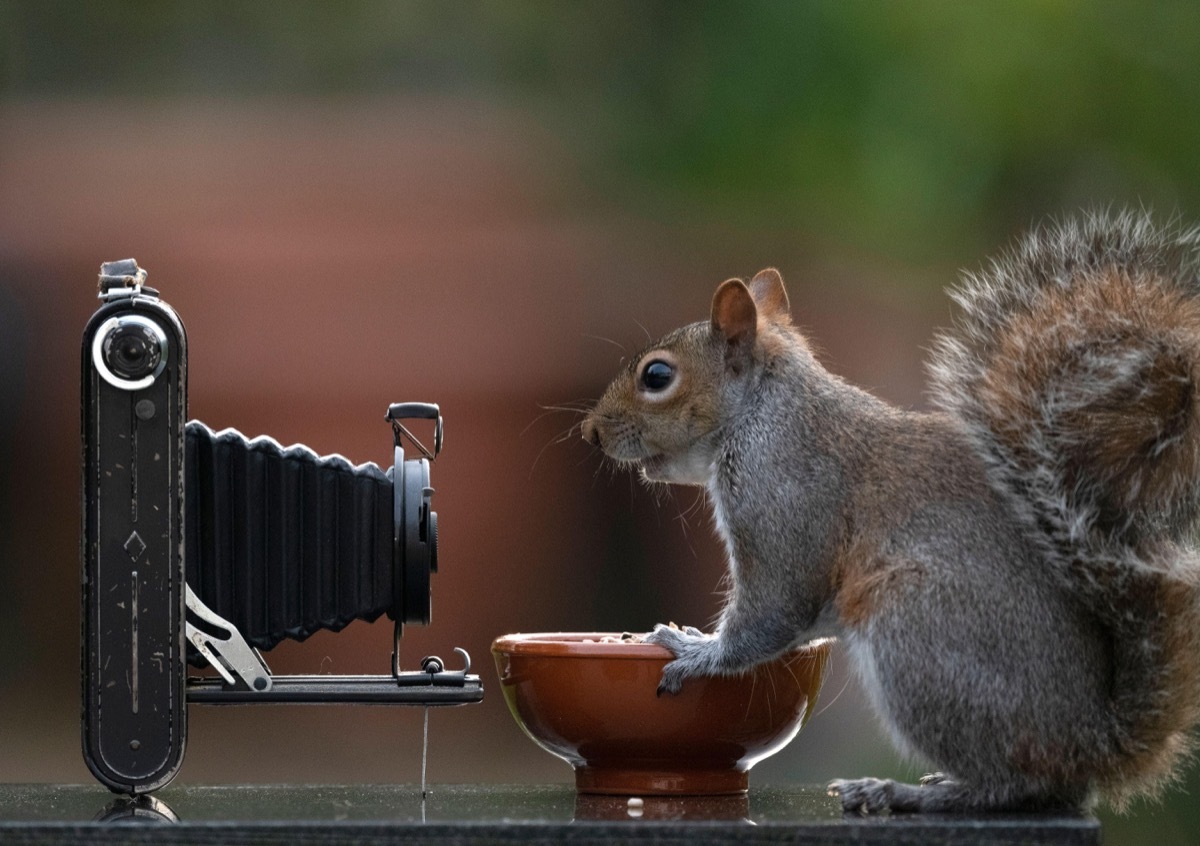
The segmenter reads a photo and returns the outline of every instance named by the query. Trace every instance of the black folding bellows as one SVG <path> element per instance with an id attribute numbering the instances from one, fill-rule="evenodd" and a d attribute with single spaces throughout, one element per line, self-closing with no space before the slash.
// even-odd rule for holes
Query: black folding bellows
<path id="1" fill-rule="evenodd" d="M 186 581 L 209 608 L 237 627 L 248 643 L 265 651 L 287 637 L 301 641 L 320 629 L 339 630 L 356 619 L 373 620 L 399 606 L 393 562 L 393 475 L 371 462 L 356 467 L 339 455 L 321 457 L 302 444 L 285 448 L 269 437 L 246 438 L 233 428 L 215 432 L 200 421 L 190 421 L 185 428 L 185 492 Z M 202 666 L 204 659 L 193 653 L 191 663 Z"/>

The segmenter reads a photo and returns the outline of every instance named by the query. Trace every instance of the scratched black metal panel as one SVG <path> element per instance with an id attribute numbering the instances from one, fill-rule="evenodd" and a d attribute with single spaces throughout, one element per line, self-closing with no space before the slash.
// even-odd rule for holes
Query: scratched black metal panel
<path id="1" fill-rule="evenodd" d="M 249 440 L 232 428 L 216 432 L 197 420 L 186 424 L 188 510 L 186 516 L 186 569 L 188 583 L 208 607 L 237 627 L 249 644 L 267 650 L 285 638 L 303 640 L 320 629 L 339 630 L 356 619 L 373 620 L 394 610 L 393 509 L 391 479 L 375 464 L 352 465 L 340 456 L 320 456 L 303 445 L 285 448 L 267 436 Z M 193 656 L 196 666 L 206 663 L 198 656 Z"/>
<path id="2" fill-rule="evenodd" d="M 84 333 L 82 370 L 83 438 L 83 676 L 84 700 L 83 743 L 85 759 L 97 779 L 116 791 L 132 793 L 153 790 L 171 780 L 182 760 L 186 735 L 182 534 L 182 421 L 186 416 L 186 341 L 175 313 L 152 297 L 135 297 L 100 308 Z M 127 391 L 101 379 L 92 361 L 92 338 L 107 318 L 132 312 L 155 321 L 166 334 L 167 367 L 148 387 Z"/>

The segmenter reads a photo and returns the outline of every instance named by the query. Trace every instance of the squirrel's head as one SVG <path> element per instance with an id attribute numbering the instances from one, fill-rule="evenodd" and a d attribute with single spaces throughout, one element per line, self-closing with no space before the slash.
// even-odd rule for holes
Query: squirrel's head
<path id="1" fill-rule="evenodd" d="M 683 484 L 707 484 L 717 453 L 719 431 L 736 413 L 762 364 L 777 351 L 785 337 L 796 337 L 791 329 L 788 300 L 781 275 L 774 268 L 759 272 L 748 284 L 739 278 L 722 283 L 714 293 L 710 319 L 677 329 L 647 347 L 615 378 L 582 424 L 583 437 L 619 463 L 639 466 L 645 479 Z"/>

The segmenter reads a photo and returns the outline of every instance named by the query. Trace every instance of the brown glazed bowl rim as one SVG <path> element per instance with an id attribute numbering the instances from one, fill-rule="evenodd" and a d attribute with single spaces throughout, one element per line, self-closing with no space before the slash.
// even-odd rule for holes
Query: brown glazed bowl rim
<path id="1" fill-rule="evenodd" d="M 536 633 L 516 633 L 500 636 L 493 641 L 492 651 L 506 654 L 545 657 L 574 658 L 609 658 L 635 660 L 655 660 L 670 661 L 674 656 L 670 651 L 660 645 L 649 643 L 604 643 L 599 640 L 606 637 L 620 637 L 622 632 L 540 632 Z"/>

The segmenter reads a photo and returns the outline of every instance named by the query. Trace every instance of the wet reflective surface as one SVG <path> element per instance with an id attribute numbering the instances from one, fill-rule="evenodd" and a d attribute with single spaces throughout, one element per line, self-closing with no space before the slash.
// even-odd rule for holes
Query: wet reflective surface
<path id="1" fill-rule="evenodd" d="M 573 843 L 602 842 L 615 838 L 651 842 L 762 841 L 873 843 L 1018 843 L 1023 841 L 1100 844 L 1100 825 L 1090 817 L 1042 816 L 845 818 L 837 803 L 816 786 L 754 788 L 745 796 L 705 797 L 626 797 L 577 794 L 571 786 L 433 785 L 423 803 L 418 785 L 312 786 L 308 785 L 174 786 L 136 800 L 117 797 L 98 785 L 0 785 L 0 840 L 18 839 L 24 842 L 181 842 L 243 840 L 286 843 L 385 842 L 413 839 L 466 843 L 506 841 L 553 842 L 569 837 Z"/>

